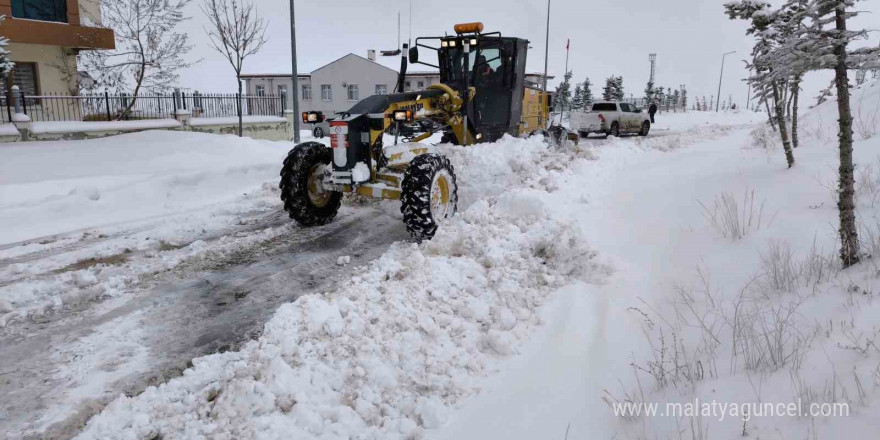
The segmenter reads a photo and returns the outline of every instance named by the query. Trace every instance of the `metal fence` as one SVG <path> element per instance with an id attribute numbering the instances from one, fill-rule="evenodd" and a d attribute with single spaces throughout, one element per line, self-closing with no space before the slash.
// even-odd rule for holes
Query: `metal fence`
<path id="1" fill-rule="evenodd" d="M 238 117 L 240 104 L 242 116 L 282 116 L 285 109 L 286 97 L 273 95 L 257 96 L 240 96 L 236 94 L 219 94 L 181 93 L 140 95 L 136 97 L 124 94 L 116 95 L 104 94 L 87 94 L 75 96 L 59 94 L 27 95 L 22 91 L 9 90 L 0 98 L 0 102 L 5 108 L 0 117 L 4 123 L 11 121 L 13 113 L 20 112 L 29 116 L 32 121 L 102 121 L 156 119 L 174 118 L 178 110 L 188 110 L 194 118 Z"/>

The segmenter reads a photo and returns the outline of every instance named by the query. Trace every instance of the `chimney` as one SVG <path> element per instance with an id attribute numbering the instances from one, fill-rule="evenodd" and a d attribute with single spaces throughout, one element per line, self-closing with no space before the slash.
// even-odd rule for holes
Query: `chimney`
<path id="1" fill-rule="evenodd" d="M 376 62 L 376 50 L 373 50 L 371 49 L 367 51 L 367 58 L 371 61 Z"/>

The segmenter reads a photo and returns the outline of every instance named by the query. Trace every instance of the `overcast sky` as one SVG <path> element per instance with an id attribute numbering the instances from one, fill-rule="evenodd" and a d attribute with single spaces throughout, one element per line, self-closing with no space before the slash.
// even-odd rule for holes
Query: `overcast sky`
<path id="1" fill-rule="evenodd" d="M 731 94 L 739 104 L 746 100 L 747 87 L 741 80 L 747 75 L 742 60 L 748 58 L 753 38 L 745 36 L 746 23 L 728 20 L 723 13 L 723 0 L 552 0 L 549 69 L 551 75 L 561 76 L 564 70 L 566 39 L 572 40 L 569 67 L 578 83 L 589 77 L 593 83 L 593 93 L 600 93 L 605 77 L 622 74 L 627 95 L 641 96 L 650 73 L 648 55 L 657 52 L 657 85 L 671 88 L 685 83 L 691 97 L 716 95 L 723 52 L 736 50 L 736 54 L 728 56 L 721 96 L 725 99 Z M 401 13 L 402 35 L 405 41 L 409 34 L 409 0 L 364 0 L 310 1 L 296 0 L 299 72 L 307 73 L 348 53 L 365 56 L 368 49 L 394 49 L 397 44 L 397 12 Z M 532 47 L 529 53 L 528 71 L 543 71 L 546 13 L 547 2 L 542 0 L 412 0 L 412 36 L 436 36 L 451 32 L 455 22 L 483 21 L 486 32 L 493 31 L 530 40 Z M 231 91 L 236 87 L 232 69 L 221 56 L 209 48 L 203 30 L 205 20 L 198 7 L 201 0 L 194 0 L 187 10 L 193 19 L 183 25 L 195 44 L 191 58 L 202 58 L 201 62 L 181 74 L 181 85 L 188 88 L 214 92 Z M 290 73 L 290 37 L 289 0 L 256 0 L 259 13 L 268 20 L 267 43 L 261 52 L 246 61 L 244 71 L 250 73 Z M 817 90 L 827 84 L 826 75 L 813 75 L 804 89 L 808 97 L 815 96 Z M 865 0 L 858 5 L 860 10 L 878 10 L 879 0 Z M 399 67 L 399 59 L 387 58 L 379 61 L 393 68 Z M 865 15 L 859 19 L 870 27 L 876 16 Z"/>

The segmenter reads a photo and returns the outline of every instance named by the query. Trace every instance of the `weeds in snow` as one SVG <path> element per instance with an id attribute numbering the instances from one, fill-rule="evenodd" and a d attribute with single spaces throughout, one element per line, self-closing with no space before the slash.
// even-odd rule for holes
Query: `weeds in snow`
<path id="1" fill-rule="evenodd" d="M 764 151 L 769 154 L 774 152 L 781 146 L 777 135 L 773 132 L 769 126 L 762 124 L 750 133 L 753 146 Z"/>
<path id="2" fill-rule="evenodd" d="M 775 240 L 769 242 L 767 252 L 761 254 L 762 268 L 758 282 L 767 291 L 795 292 L 798 288 L 811 286 L 829 281 L 836 278 L 842 268 L 837 257 L 836 250 L 826 252 L 818 248 L 815 236 L 812 245 L 809 251 L 802 260 L 797 260 L 793 255 L 790 245 L 786 242 Z"/>
<path id="3" fill-rule="evenodd" d="M 855 187 L 856 193 L 859 198 L 867 199 L 871 207 L 875 207 L 880 197 L 880 157 L 878 157 L 874 163 L 858 164 L 856 171 L 856 178 Z"/>
<path id="4" fill-rule="evenodd" d="M 862 140 L 867 140 L 876 135 L 878 131 L 878 122 L 880 122 L 880 98 L 873 105 L 874 109 L 870 108 L 872 103 L 868 102 L 868 108 L 864 108 L 866 99 L 857 100 L 858 105 L 855 112 L 854 123 L 854 128 Z"/>
<path id="5" fill-rule="evenodd" d="M 736 374 L 739 365 L 749 371 L 775 371 L 784 367 L 799 368 L 812 342 L 813 334 L 802 331 L 802 321 L 798 309 L 802 302 L 800 298 L 793 301 L 775 301 L 765 297 L 747 297 L 741 294 L 735 305 L 729 324 L 731 331 L 732 352 L 731 363 L 731 374 Z"/>
<path id="6" fill-rule="evenodd" d="M 762 201 L 756 211 L 755 200 L 755 191 L 746 189 L 743 195 L 741 206 L 734 195 L 725 192 L 715 198 L 712 210 L 704 204 L 698 201 L 703 210 L 704 216 L 711 226 L 724 237 L 733 240 L 740 240 L 751 232 L 760 230 L 763 226 L 763 216 L 766 201 Z M 772 216 L 767 225 L 768 228 L 772 223 Z"/>

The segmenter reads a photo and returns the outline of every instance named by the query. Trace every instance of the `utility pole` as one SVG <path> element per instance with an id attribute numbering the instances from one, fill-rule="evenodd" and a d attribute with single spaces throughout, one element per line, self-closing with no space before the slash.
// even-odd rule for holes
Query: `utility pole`
<path id="1" fill-rule="evenodd" d="M 722 61 L 720 77 L 719 78 L 718 93 L 717 95 L 718 99 L 716 102 L 716 114 L 719 110 L 720 102 L 721 98 L 720 97 L 724 68 L 725 60 L 726 56 L 731 54 L 736 53 L 736 51 L 733 51 L 723 54 Z"/>
<path id="2" fill-rule="evenodd" d="M 294 143 L 300 143 L 300 116 L 298 99 L 299 93 L 297 62 L 296 41 L 294 0 L 290 0 L 291 39 L 292 67 L 292 89 L 290 93 L 292 101 L 294 138 Z"/>
<path id="3" fill-rule="evenodd" d="M 569 63 L 570 43 L 570 39 L 567 40 L 566 49 L 565 74 L 566 78 L 568 75 L 569 71 L 568 67 Z M 560 122 L 559 120 L 560 126 L 563 122 L 564 118 L 564 108 L 561 108 L 559 114 L 560 112 Z M 570 111 L 571 109 L 571 105 L 569 109 Z"/>
<path id="4" fill-rule="evenodd" d="M 548 0 L 547 5 L 547 23 L 546 27 L 545 48 L 545 59 L 543 79 L 543 89 L 549 105 L 549 94 L 547 88 L 548 65 L 549 57 L 549 42 L 550 20 L 550 10 L 551 2 L 552 1 Z M 541 125 L 546 129 L 546 121 L 543 120 L 543 110 L 541 113 Z"/>
<path id="5" fill-rule="evenodd" d="M 412 17 L 413 11 L 412 4 L 412 0 L 410 0 L 409 7 L 409 37 L 408 41 L 409 47 L 412 47 Z"/>

